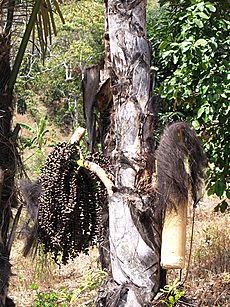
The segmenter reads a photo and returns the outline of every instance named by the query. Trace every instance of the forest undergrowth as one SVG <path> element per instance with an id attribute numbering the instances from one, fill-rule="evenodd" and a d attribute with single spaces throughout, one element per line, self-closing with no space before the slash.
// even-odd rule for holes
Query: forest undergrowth
<path id="1" fill-rule="evenodd" d="M 88 256 L 83 254 L 73 260 L 64 266 L 58 267 L 51 259 L 47 258 L 42 254 L 34 259 L 30 257 L 26 258 L 22 257 L 23 239 L 18 238 L 14 244 L 11 262 L 12 262 L 12 275 L 10 283 L 10 295 L 18 306 L 24 307 L 29 306 L 76 306 L 80 307 L 87 306 L 94 306 L 94 300 L 97 295 L 97 290 L 106 273 L 101 270 L 98 257 L 98 253 L 96 248 L 91 249 Z M 227 213 L 223 214 L 212 212 L 218 199 L 207 197 L 196 210 L 195 225 L 192 252 L 191 261 L 187 279 L 182 290 L 185 296 L 194 301 L 195 306 L 210 307 L 230 307 L 230 263 L 229 259 L 230 233 L 229 227 L 230 217 Z M 179 270 L 173 270 L 168 272 L 168 283 L 171 284 L 179 277 Z M 190 248 L 191 219 L 191 215 L 188 220 L 187 256 Z M 182 273 L 182 282 L 187 272 L 187 267 Z"/>

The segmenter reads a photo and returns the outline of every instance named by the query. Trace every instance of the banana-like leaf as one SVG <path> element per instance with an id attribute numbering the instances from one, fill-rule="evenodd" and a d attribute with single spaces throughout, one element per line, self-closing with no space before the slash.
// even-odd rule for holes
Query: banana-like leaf
<path id="1" fill-rule="evenodd" d="M 43 131 L 39 134 L 38 138 L 40 139 L 44 139 L 42 138 L 46 135 L 45 134 L 49 133 L 49 130 L 47 129 Z"/>
<path id="2" fill-rule="evenodd" d="M 29 125 L 24 123 L 20 123 L 20 126 L 30 132 L 34 134 L 36 133 L 36 130 L 32 127 Z"/>
<path id="3" fill-rule="evenodd" d="M 43 133 L 45 132 L 45 133 L 49 131 L 47 129 L 46 131 L 47 120 L 47 116 L 45 116 L 41 118 L 39 122 L 38 129 L 37 137 L 40 137 L 44 135 Z"/>

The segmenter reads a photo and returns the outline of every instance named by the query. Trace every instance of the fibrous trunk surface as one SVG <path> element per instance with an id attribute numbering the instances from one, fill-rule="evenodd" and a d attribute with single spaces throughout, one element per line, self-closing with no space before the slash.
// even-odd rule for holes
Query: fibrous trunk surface
<path id="1" fill-rule="evenodd" d="M 10 273 L 9 254 L 9 249 L 7 245 L 8 241 L 9 229 L 10 222 L 12 215 L 11 210 L 12 206 L 16 206 L 16 202 L 14 184 L 14 178 L 17 162 L 17 154 L 15 146 L 15 136 L 11 129 L 12 116 L 13 112 L 13 99 L 11 94 L 8 90 L 8 84 L 10 73 L 10 34 L 0 33 L 0 306 L 5 306 L 7 299 L 7 290 Z"/>
<path id="2" fill-rule="evenodd" d="M 109 65 L 114 106 L 111 122 L 110 136 L 107 140 L 114 140 L 106 145 L 115 170 L 115 185 L 117 190 L 109 200 L 109 233 L 112 274 L 112 280 L 105 285 L 106 290 L 101 292 L 98 306 L 148 306 L 158 290 L 160 281 L 160 267 L 159 263 L 161 223 L 160 212 L 154 205 L 153 189 L 154 143 L 153 137 L 154 119 L 154 101 L 150 99 L 150 50 L 148 41 L 146 37 L 146 1 L 116 1 L 108 0 L 108 29 L 110 44 L 110 61 Z"/>

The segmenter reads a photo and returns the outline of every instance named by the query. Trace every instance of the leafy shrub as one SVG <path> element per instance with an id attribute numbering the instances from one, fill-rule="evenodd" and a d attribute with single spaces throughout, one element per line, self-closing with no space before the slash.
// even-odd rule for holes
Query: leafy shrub
<path id="1" fill-rule="evenodd" d="M 162 304 L 163 302 L 165 306 L 169 307 L 173 307 L 180 299 L 183 295 L 184 293 L 178 288 L 180 288 L 180 284 L 176 279 L 172 284 L 168 285 L 165 285 L 164 289 L 160 289 L 160 291 L 164 293 L 166 296 L 166 298 L 161 300 Z"/>
<path id="2" fill-rule="evenodd" d="M 229 68 L 228 53 L 230 41 L 229 33 L 230 23 L 227 17 L 228 11 L 223 2 L 216 1 L 189 0 L 185 1 L 169 1 L 158 10 L 149 12 L 148 25 L 150 38 L 154 52 L 154 64 L 158 69 L 155 92 L 163 98 L 163 103 L 161 107 L 161 125 L 178 119 L 189 121 L 202 139 L 209 160 L 208 177 L 208 195 L 215 194 L 222 199 L 230 196 L 228 181 L 229 175 L 229 150 L 230 146 L 229 139 L 229 113 L 230 109 L 227 98 L 230 94 L 228 68 Z"/>

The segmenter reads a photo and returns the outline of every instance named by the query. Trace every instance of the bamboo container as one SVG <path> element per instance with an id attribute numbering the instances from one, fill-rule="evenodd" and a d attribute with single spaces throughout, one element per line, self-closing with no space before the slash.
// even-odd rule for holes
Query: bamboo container
<path id="1" fill-rule="evenodd" d="M 162 235 L 161 260 L 161 264 L 162 268 L 167 269 L 180 269 L 184 268 L 185 262 L 186 238 L 187 209 L 188 205 L 187 203 L 179 205 L 177 209 L 166 209 L 165 217 Z"/>

